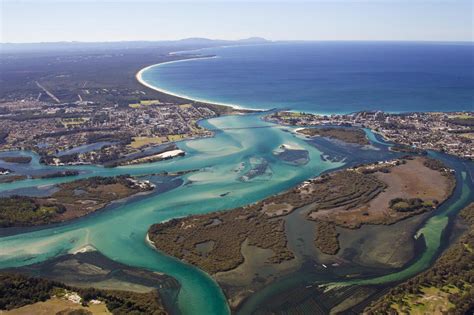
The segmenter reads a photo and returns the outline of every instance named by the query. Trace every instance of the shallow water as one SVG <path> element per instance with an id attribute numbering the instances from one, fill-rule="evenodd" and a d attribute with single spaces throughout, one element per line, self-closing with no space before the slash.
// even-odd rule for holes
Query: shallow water
<path id="1" fill-rule="evenodd" d="M 214 138 L 196 140 L 179 143 L 180 147 L 189 153 L 185 157 L 157 163 L 111 169 L 91 166 L 73 167 L 86 171 L 78 177 L 97 175 L 109 176 L 127 173 L 134 175 L 159 172 L 165 170 L 169 172 L 202 168 L 202 171 L 189 174 L 183 177 L 191 183 L 164 193 L 145 197 L 126 203 L 61 226 L 0 238 L 0 268 L 20 266 L 45 260 L 52 257 L 77 250 L 87 245 L 92 245 L 109 258 L 130 265 L 163 272 L 176 278 L 183 285 L 179 297 L 179 308 L 185 314 L 223 314 L 228 312 L 227 304 L 221 290 L 211 278 L 198 269 L 161 254 L 149 247 L 145 241 L 146 231 L 151 224 L 190 214 L 195 214 L 230 208 L 250 203 L 290 187 L 299 182 L 329 169 L 343 165 L 319 160 L 320 153 L 305 142 L 278 128 L 260 128 L 257 133 L 254 129 L 237 129 L 218 132 Z M 296 142 L 310 152 L 311 161 L 303 166 L 293 166 L 281 161 L 272 154 L 272 150 L 289 141 Z M 272 170 L 272 176 L 262 179 L 258 176 L 244 183 L 239 178 L 245 170 L 234 172 L 242 161 L 248 163 L 255 158 L 267 160 Z M 246 127 L 270 125 L 260 120 L 259 116 L 252 115 L 243 117 L 225 117 L 204 122 L 207 127 L 218 128 L 233 126 Z M 27 180 L 0 186 L 0 191 L 65 182 L 73 178 L 56 178 L 43 180 Z M 37 157 L 33 155 L 32 169 L 41 168 L 37 163 Z"/>
<path id="2" fill-rule="evenodd" d="M 194 267 L 162 254 L 151 248 L 145 241 L 146 232 L 151 224 L 182 216 L 232 208 L 251 203 L 289 188 L 302 181 L 329 170 L 341 167 L 345 164 L 321 159 L 322 152 L 303 138 L 261 120 L 259 115 L 221 117 L 202 122 L 203 126 L 212 129 L 240 127 L 216 132 L 215 137 L 181 142 L 177 145 L 187 152 L 186 156 L 171 160 L 142 165 L 113 168 L 90 166 L 70 167 L 83 171 L 79 177 L 30 180 L 0 185 L 0 191 L 9 191 L 14 189 L 48 185 L 94 175 L 110 176 L 129 173 L 133 175 L 201 169 L 183 176 L 185 184 L 168 191 L 131 199 L 125 203 L 115 205 L 107 209 L 69 223 L 34 231 L 24 229 L 21 234 L 0 237 L 0 268 L 28 265 L 80 249 L 87 245 L 91 245 L 111 259 L 129 265 L 165 273 L 177 279 L 182 286 L 177 303 L 182 314 L 227 314 L 229 310 L 224 296 L 218 285 L 205 273 Z M 391 281 L 411 275 L 425 268 L 436 254 L 440 245 L 442 232 L 447 223 L 447 215 L 456 213 L 468 200 L 473 198 L 469 174 L 464 170 L 464 185 L 459 187 L 455 196 L 459 202 L 453 202 L 439 211 L 423 229 L 428 248 L 414 263 L 398 273 L 373 279 L 374 283 Z M 292 143 L 308 151 L 310 160 L 307 164 L 296 166 L 283 162 L 272 152 L 284 143 Z M 247 181 L 239 180 L 255 159 L 266 161 L 271 169 L 271 177 L 267 173 Z M 369 159 L 370 152 L 376 153 L 373 158 L 393 156 L 382 146 L 374 142 L 374 147 L 364 149 L 364 160 Z M 326 143 L 324 146 L 339 154 L 355 154 L 353 147 L 336 149 L 339 145 Z M 27 167 L 33 170 L 54 168 L 40 165 L 37 156 L 31 153 L 21 153 L 33 156 L 33 163 Z M 271 128 L 249 128 L 256 126 L 274 126 Z M 347 159 L 348 163 L 356 163 L 355 159 Z M 456 167 L 460 162 L 454 161 Z"/>
<path id="3" fill-rule="evenodd" d="M 441 160 L 450 167 L 456 170 L 457 185 L 452 196 L 428 217 L 418 228 L 417 236 L 422 236 L 424 246 L 416 246 L 415 256 L 401 268 L 380 270 L 372 267 L 370 271 L 362 268 L 350 268 L 345 274 L 341 272 L 341 267 L 327 269 L 322 267 L 317 268 L 311 263 L 303 267 L 297 272 L 285 277 L 252 295 L 239 309 L 238 314 L 249 314 L 258 309 L 274 296 L 281 292 L 291 290 L 296 287 L 310 285 L 317 285 L 329 290 L 352 285 L 381 285 L 401 281 L 413 276 L 429 267 L 440 254 L 449 244 L 449 236 L 445 233 L 449 224 L 453 224 L 453 219 L 458 212 L 474 200 L 474 184 L 473 180 L 474 168 L 474 163 L 461 160 L 442 154 L 429 152 L 431 156 Z M 353 275 L 349 281 L 345 276 L 349 274 Z M 403 220 L 396 224 L 404 224 Z"/>

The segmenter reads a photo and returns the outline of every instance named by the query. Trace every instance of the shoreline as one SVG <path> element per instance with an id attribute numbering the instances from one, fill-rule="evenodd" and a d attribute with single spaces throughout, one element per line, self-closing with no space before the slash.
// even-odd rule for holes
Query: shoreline
<path id="1" fill-rule="evenodd" d="M 157 250 L 157 249 L 154 242 L 152 241 L 151 240 L 149 236 L 149 232 L 147 231 L 145 238 L 145 240 L 146 244 L 152 248 L 152 249 Z"/>
<path id="2" fill-rule="evenodd" d="M 266 109 L 250 108 L 244 107 L 240 105 L 227 103 L 216 102 L 203 99 L 193 98 L 186 95 L 173 92 L 153 85 L 144 80 L 142 76 L 144 72 L 152 68 L 174 63 L 205 59 L 211 59 L 220 58 L 217 56 L 204 56 L 202 57 L 195 57 L 175 60 L 163 62 L 151 65 L 141 69 L 136 73 L 135 77 L 138 82 L 144 86 L 161 93 L 180 98 L 194 102 L 205 103 L 213 105 L 224 106 L 229 107 L 235 110 L 246 111 L 263 112 L 267 111 Z"/>
<path id="3" fill-rule="evenodd" d="M 191 102 L 206 103 L 211 105 L 215 105 L 229 107 L 235 110 L 259 112 L 265 112 L 275 110 L 279 112 L 308 113 L 315 115 L 321 116 L 344 115 L 348 115 L 362 111 L 373 112 L 378 110 L 363 110 L 348 112 L 325 112 L 309 110 L 285 108 L 286 107 L 276 107 L 267 109 L 263 108 L 257 108 L 247 107 L 239 104 L 222 102 L 205 99 L 191 97 L 185 94 L 182 94 L 165 89 L 151 84 L 144 80 L 142 75 L 146 71 L 152 68 L 167 64 L 204 59 L 210 59 L 221 58 L 217 55 L 208 56 L 202 55 L 196 55 L 193 57 L 167 61 L 154 64 L 144 67 L 137 72 L 135 76 L 137 81 L 144 86 L 158 92 L 190 101 Z M 425 113 L 433 113 L 435 112 L 446 113 L 451 111 L 429 110 L 427 111 L 414 111 L 380 110 L 386 113 L 391 114 L 414 113 L 418 112 Z M 181 53 L 204 50 L 209 48 L 201 48 L 195 50 L 170 52 L 168 56 L 179 56 Z M 235 46 L 231 45 L 229 46 L 222 46 L 218 48 L 230 48 Z M 458 110 L 462 112 L 466 110 Z"/>
<path id="4" fill-rule="evenodd" d="M 152 68 L 168 64 L 205 59 L 215 59 L 220 57 L 218 55 L 211 56 L 195 57 L 175 60 L 167 61 L 150 65 L 143 68 L 138 71 L 135 76 L 136 80 L 141 84 L 146 87 L 158 92 L 190 101 L 191 102 L 206 103 L 211 105 L 215 105 L 229 107 L 235 110 L 254 112 L 265 112 L 273 110 L 297 113 L 302 113 L 303 110 L 287 108 L 273 108 L 269 109 L 245 107 L 241 105 L 229 103 L 212 101 L 204 99 L 194 98 L 184 94 L 181 94 L 152 85 L 143 79 L 143 73 Z M 343 115 L 351 114 L 354 112 L 327 112 L 311 111 L 305 110 L 304 112 L 320 116 Z M 406 112 L 394 111 L 386 111 L 386 113 L 395 114 L 405 113 Z M 180 51 L 175 53 L 168 53 L 172 56 L 182 52 Z"/>
<path id="5" fill-rule="evenodd" d="M 243 293 L 241 292 L 247 292 L 248 286 L 246 285 L 241 286 L 246 289 L 235 289 L 237 287 L 241 288 L 240 284 L 233 287 L 236 291 L 231 290 L 233 285 L 226 282 L 226 280 L 218 277 L 224 275 L 228 275 L 242 267 L 246 262 L 244 254 L 244 261 L 232 269 L 214 272 L 205 269 L 199 265 L 188 261 L 184 258 L 166 252 L 166 250 L 157 246 L 153 240 L 152 242 L 150 235 L 153 235 L 149 229 L 146 234 L 145 241 L 148 245 L 159 252 L 163 252 L 167 255 L 190 264 L 202 270 L 218 283 L 226 294 L 227 301 L 233 310 L 240 310 L 244 306 L 251 295 L 247 296 L 241 300 L 236 301 L 236 299 L 241 298 Z M 421 228 L 425 225 L 428 220 L 437 214 L 436 210 L 438 210 L 441 206 L 445 207 L 445 202 L 454 197 L 454 188 L 446 199 L 432 212 L 417 225 L 415 230 L 418 234 Z M 207 216 L 213 214 L 226 213 L 237 209 L 225 210 L 220 209 L 215 211 L 207 212 L 204 214 L 193 214 L 182 218 L 194 218 L 203 216 Z M 285 275 L 294 273 L 292 269 L 279 273 L 275 281 L 265 286 L 264 289 L 272 287 L 274 283 L 278 283 Z M 402 218 L 394 222 L 377 224 L 374 225 L 389 226 L 407 219 L 407 218 Z M 414 256 L 411 260 L 407 261 L 407 266 L 410 266 L 416 262 L 419 256 Z M 356 230 L 365 225 L 373 225 L 375 224 L 365 222 Z M 334 169 L 331 173 L 341 172 L 345 170 Z M 292 187 L 298 187 L 304 183 L 300 183 Z M 319 178 L 322 175 L 319 175 L 311 179 Z M 325 262 L 321 261 L 322 265 L 327 268 L 324 264 Z M 284 263 L 279 261 L 278 266 Z M 154 224 L 164 224 L 162 222 Z M 416 215 L 421 215 L 421 213 L 417 213 Z M 216 216 L 218 220 L 221 217 Z M 336 224 L 337 226 L 341 227 L 340 225 Z M 298 209 L 304 208 L 304 206 Z M 401 269 L 405 269 L 405 266 Z"/>
<path id="6" fill-rule="evenodd" d="M 297 113 L 306 112 L 315 115 L 321 116 L 344 115 L 352 114 L 357 112 L 325 112 L 286 108 L 279 108 L 275 107 L 270 109 L 246 107 L 238 104 L 214 101 L 206 99 L 196 98 L 168 90 L 151 84 L 143 79 L 143 73 L 152 68 L 174 63 L 208 59 L 215 59 L 220 57 L 216 55 L 209 56 L 201 55 L 203 56 L 197 55 L 193 57 L 161 62 L 147 66 L 139 70 L 135 75 L 136 80 L 142 85 L 157 92 L 180 98 L 192 102 L 205 103 L 213 105 L 229 107 L 238 111 L 261 112 L 265 112 L 273 110 Z M 414 111 L 383 111 L 390 114 L 410 113 Z M 175 52 L 170 52 L 167 56 L 178 56 L 180 54 L 188 51 L 179 51 Z M 425 113 L 430 112 L 438 112 L 436 111 L 420 111 Z M 235 47 L 233 46 L 222 46 L 221 48 Z M 195 50 L 190 51 L 197 51 L 208 48 L 202 48 Z"/>

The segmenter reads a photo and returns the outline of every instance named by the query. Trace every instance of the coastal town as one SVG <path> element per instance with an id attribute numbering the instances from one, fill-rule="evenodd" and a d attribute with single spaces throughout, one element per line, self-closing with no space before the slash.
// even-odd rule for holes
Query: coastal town
<path id="1" fill-rule="evenodd" d="M 442 152 L 470 160 L 474 159 L 474 112 L 421 112 L 394 114 L 380 111 L 372 112 L 360 112 L 348 114 L 318 115 L 314 114 L 283 111 L 269 114 L 264 118 L 268 121 L 280 124 L 305 127 L 310 126 L 324 126 L 328 125 L 349 126 L 368 128 L 379 134 L 386 140 L 399 145 L 395 149 L 408 151 L 415 150 L 432 150 Z"/>
<path id="2" fill-rule="evenodd" d="M 295 242 L 300 230 L 306 232 L 296 241 L 319 254 L 309 261 L 319 275 L 334 270 L 353 270 L 353 259 L 346 254 L 350 251 L 358 257 L 358 266 L 400 268 L 415 256 L 401 248 L 412 248 L 423 239 L 413 235 L 418 217 L 426 216 L 451 196 L 459 169 L 450 168 L 417 153 L 434 150 L 473 160 L 474 112 L 435 112 L 392 114 L 379 111 L 348 114 L 321 115 L 282 111 L 261 112 L 255 116 L 280 125 L 302 127 L 295 130 L 299 135 L 337 139 L 334 143 L 344 148 L 354 145 L 364 150 L 379 149 L 362 128 L 367 128 L 394 144 L 390 149 L 405 152 L 406 156 L 394 160 L 386 159 L 339 170 L 309 179 L 287 190 L 251 204 L 226 211 L 190 215 L 161 222 L 150 216 L 135 224 L 149 225 L 146 240 L 151 247 L 195 266 L 210 274 L 222 288 L 231 310 L 238 310 L 253 293 L 272 285 L 282 276 L 299 268 L 302 259 Z M 179 141 L 212 136 L 214 131 L 200 125 L 199 121 L 227 114 L 241 114 L 249 111 L 183 99 L 169 99 L 138 90 L 124 90 L 127 95 L 115 95 L 113 90 L 105 88 L 91 98 L 89 89 L 81 89 L 76 100 L 64 101 L 65 97 L 50 89 L 48 85 L 38 83 L 36 87 L 43 90 L 36 98 L 13 94 L 11 100 L 0 99 L 0 160 L 7 163 L 0 171 L 0 184 L 28 179 L 46 181 L 52 178 L 72 177 L 52 186 L 39 184 L 41 196 L 29 196 L 21 190 L 13 190 L 0 199 L 0 226 L 14 229 L 70 222 L 95 213 L 99 218 L 101 211 L 117 211 L 121 204 L 130 205 L 145 198 L 158 198 L 163 190 L 181 188 L 184 196 L 217 203 L 234 194 L 233 188 L 217 191 L 212 198 L 206 198 L 193 182 L 173 178 L 199 169 L 189 170 L 186 162 L 193 161 L 194 153 L 186 160 L 176 159 L 174 163 L 185 168 L 176 172 L 165 172 L 142 175 L 113 175 L 117 170 L 99 170 L 107 175 L 88 177 L 82 169 L 50 168 L 28 174 L 22 170 L 34 167 L 32 154 L 8 151 L 22 150 L 37 152 L 41 164 L 59 166 L 90 164 L 111 167 L 147 163 L 176 158 L 185 155 L 185 146 L 177 146 Z M 311 163 L 310 152 L 302 147 L 284 141 L 266 152 L 261 130 L 293 140 L 295 135 L 287 132 L 289 128 L 260 123 L 265 127 L 254 134 L 257 141 L 250 150 L 260 151 L 246 162 L 247 156 L 239 158 L 240 163 L 230 178 L 232 187 L 260 182 L 262 186 L 272 185 L 272 168 L 279 170 L 271 160 L 275 158 L 303 173 L 305 165 Z M 330 301 L 312 304 L 313 309 L 326 310 L 345 306 L 346 300 L 363 293 L 360 309 L 379 297 L 377 287 L 358 287 L 348 296 L 343 290 L 328 294 L 310 283 L 302 283 L 293 288 L 298 292 L 305 290 L 305 300 Z M 106 308 L 144 309 L 128 292 L 122 304 L 115 302 L 112 306 L 106 302 L 117 297 L 103 292 L 100 300 L 73 289 L 63 298 L 71 303 Z M 152 296 L 154 313 L 162 314 L 166 291 L 158 291 L 160 295 Z M 135 211 L 146 212 L 142 205 L 137 205 L 127 214 L 120 213 L 120 219 L 132 223 Z M 181 209 L 161 199 L 155 199 L 149 213 L 159 204 L 162 208 Z M 120 229 L 134 235 L 133 225 L 128 224 Z M 366 239 L 364 229 L 375 226 L 376 230 Z M 113 221 L 104 234 L 113 235 L 115 229 Z M 47 294 L 54 303 L 57 297 L 52 289 Z M 389 232 L 399 221 L 398 234 Z M 357 239 L 357 245 L 348 244 L 347 239 Z M 9 304 L 12 309 L 27 303 Z M 244 125 L 241 129 L 257 128 L 253 125 Z M 183 204 L 191 204 L 190 199 L 182 198 Z M 321 154 L 323 162 L 332 161 Z M 467 289 L 459 285 L 459 293 Z M 236 129 L 222 124 L 224 129 Z M 128 95 L 138 96 L 129 100 Z M 271 151 L 271 158 L 264 156 Z M 87 178 L 73 178 L 80 175 Z"/>
<path id="3" fill-rule="evenodd" d="M 57 104 L 31 100 L 0 103 L 0 119 L 2 123 L 0 130 L 0 151 L 23 149 L 35 151 L 41 155 L 43 163 L 55 165 L 78 164 L 106 164 L 119 160 L 126 164 L 134 164 L 134 160 L 139 159 L 150 162 L 162 158 L 168 158 L 184 154 L 175 146 L 170 144 L 180 140 L 211 136 L 211 132 L 200 127 L 197 122 L 202 119 L 214 117 L 219 115 L 209 107 L 192 103 L 177 104 L 171 103 L 162 103 L 157 100 L 145 100 L 125 106 L 100 104 L 92 102 L 80 102 Z M 143 159 L 150 156 L 155 158 Z"/>
<path id="4" fill-rule="evenodd" d="M 183 140 L 212 136 L 212 132 L 199 126 L 197 121 L 219 116 L 219 109 L 211 105 L 192 102 L 163 102 L 159 100 L 142 100 L 123 106 L 117 104 L 109 105 L 88 101 L 79 101 L 59 104 L 31 99 L 0 103 L 0 119 L 2 123 L 0 130 L 0 151 L 29 150 L 36 152 L 41 156 L 41 162 L 50 165 L 100 164 L 108 166 L 126 165 L 158 161 L 184 155 L 184 151 L 180 150 L 174 143 Z M 278 124 L 304 127 L 325 126 L 351 126 L 368 128 L 381 135 L 384 139 L 397 144 L 393 149 L 405 151 L 416 151 L 433 150 L 472 160 L 474 156 L 474 112 L 459 112 L 443 113 L 435 112 L 392 114 L 379 111 L 326 115 L 282 111 L 268 114 L 264 119 Z"/>
<path id="5" fill-rule="evenodd" d="M 295 1 L 261 0 L 252 1 L 0 0 L 0 313 L 4 315 L 474 315 L 474 72 L 473 1 L 422 0 L 418 1 Z"/>

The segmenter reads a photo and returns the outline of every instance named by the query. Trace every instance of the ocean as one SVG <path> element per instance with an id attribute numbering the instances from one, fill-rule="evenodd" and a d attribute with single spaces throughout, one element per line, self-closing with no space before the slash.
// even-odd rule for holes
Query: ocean
<path id="1" fill-rule="evenodd" d="M 87 248 L 94 248 L 116 262 L 167 274 L 178 280 L 181 286 L 175 305 L 180 314 L 231 314 L 226 297 L 215 280 L 197 268 L 151 248 L 145 240 L 150 225 L 176 218 L 243 206 L 284 191 L 309 178 L 354 163 L 388 159 L 397 154 L 388 149 L 388 145 L 367 130 L 372 146 L 358 149 L 362 152 L 347 151 L 347 160 L 333 161 L 322 157 L 332 151 L 338 153 L 340 143 L 318 147 L 289 131 L 292 127 L 277 127 L 261 119 L 263 113 L 248 115 L 224 116 L 201 121 L 200 125 L 205 128 L 218 130 L 213 137 L 179 142 L 178 146 L 186 152 L 186 156 L 166 161 L 114 168 L 85 165 L 67 167 L 82 171 L 76 179 L 92 176 L 140 175 L 195 170 L 182 176 L 183 185 L 114 204 L 103 210 L 80 219 L 38 229 L 25 229 L 16 234 L 0 236 L 0 269 L 28 265 Z M 318 112 L 348 112 L 364 108 L 361 104 L 387 110 L 432 110 L 438 106 L 441 110 L 472 109 L 472 62 L 464 60 L 471 69 L 458 65 L 462 60 L 452 56 L 466 50 L 466 45 L 434 45 L 430 54 L 422 53 L 417 44 L 392 44 L 367 44 L 319 43 L 314 44 L 268 45 L 201 50 L 201 54 L 217 54 L 218 58 L 165 64 L 145 70 L 142 78 L 149 83 L 181 94 L 251 107 L 266 108 L 276 107 Z M 326 280 L 311 264 L 311 273 L 303 269 L 289 276 L 306 285 L 310 283 L 376 284 L 381 285 L 402 280 L 424 270 L 445 246 L 449 219 L 473 200 L 472 164 L 435 153 L 455 169 L 458 182 L 454 194 L 419 228 L 427 247 L 401 269 L 386 269 L 381 276 L 363 274 L 357 263 L 353 265 L 359 276 L 348 278 L 344 271 L 329 273 Z M 293 290 L 292 284 L 276 282 L 257 292 L 246 301 L 241 311 L 258 309 L 275 290 Z M 73 180 L 67 177 L 19 181 L 0 185 L 0 193 L 17 189 L 35 189 Z M 308 164 L 294 165 L 278 158 L 273 152 L 285 144 L 299 147 L 308 151 Z M 255 160 L 268 163 L 267 171 L 245 182 L 241 178 L 255 168 Z M 36 153 L 23 152 L 33 158 L 32 163 L 23 166 L 33 172 L 44 169 Z M 392 89 L 399 102 L 394 101 L 395 96 L 380 99 L 380 103 L 364 102 Z M 435 59 L 443 63 L 437 65 L 436 71 L 424 72 L 420 69 L 428 59 L 434 65 Z M 360 243 L 354 243 L 348 250 L 358 254 Z M 412 94 L 407 93 L 410 86 L 418 86 Z M 401 105 L 403 99 L 416 105 Z M 161 184 L 167 187 L 171 183 L 164 179 Z M 418 69 L 409 71 L 409 64 Z M 372 60 L 367 60 L 367 54 L 372 54 Z M 347 269 L 352 276 L 355 269 Z M 353 100 L 359 92 L 359 101 Z M 447 107 L 441 104 L 458 104 Z"/>
<path id="2" fill-rule="evenodd" d="M 381 110 L 389 112 L 474 110 L 474 45 L 470 43 L 375 42 L 306 42 L 302 43 L 277 43 L 261 45 L 213 48 L 190 52 L 218 57 L 207 59 L 197 59 L 181 62 L 161 64 L 143 71 L 142 77 L 147 83 L 165 90 L 194 99 L 241 106 L 247 108 L 270 109 L 276 108 L 318 113 L 347 113 L 363 110 Z"/>

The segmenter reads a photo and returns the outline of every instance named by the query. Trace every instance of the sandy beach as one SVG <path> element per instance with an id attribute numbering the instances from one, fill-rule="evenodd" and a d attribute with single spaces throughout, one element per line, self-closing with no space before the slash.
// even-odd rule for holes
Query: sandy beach
<path id="1" fill-rule="evenodd" d="M 155 243 L 149 238 L 149 234 L 147 232 L 145 239 L 146 243 L 151 247 L 156 250 Z"/>
<path id="2" fill-rule="evenodd" d="M 252 108 L 248 108 L 235 104 L 223 103 L 211 101 L 203 99 L 199 99 L 190 97 L 184 94 L 180 94 L 158 87 L 151 84 L 147 82 L 143 79 L 143 73 L 152 68 L 162 66 L 162 65 L 195 60 L 210 59 L 218 58 L 218 56 L 211 56 L 207 57 L 197 57 L 185 59 L 176 60 L 160 63 L 148 66 L 144 68 L 137 72 L 136 77 L 137 81 L 143 85 L 151 89 L 162 93 L 192 101 L 212 104 L 230 107 L 236 110 L 261 111 L 265 111 L 262 109 Z"/>

